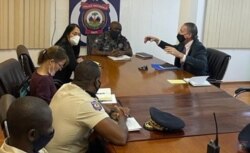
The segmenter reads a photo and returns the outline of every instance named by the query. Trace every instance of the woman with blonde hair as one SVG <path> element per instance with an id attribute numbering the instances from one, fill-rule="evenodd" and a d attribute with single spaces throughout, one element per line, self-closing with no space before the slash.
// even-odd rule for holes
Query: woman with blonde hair
<path id="1" fill-rule="evenodd" d="M 30 94 L 31 96 L 35 96 L 43 99 L 49 104 L 53 96 L 57 89 L 56 88 L 53 78 L 56 72 L 62 70 L 68 63 L 68 57 L 64 49 L 58 46 L 53 46 L 49 48 L 41 51 L 40 52 L 38 58 L 38 63 L 39 67 L 36 70 L 32 75 L 30 83 Z"/>

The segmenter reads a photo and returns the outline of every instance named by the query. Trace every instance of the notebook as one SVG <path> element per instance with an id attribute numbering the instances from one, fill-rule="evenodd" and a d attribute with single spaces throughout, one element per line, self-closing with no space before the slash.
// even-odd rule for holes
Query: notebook
<path id="1" fill-rule="evenodd" d="M 142 128 L 139 123 L 138 123 L 134 117 L 131 117 L 127 118 L 126 124 L 128 128 L 128 131 L 138 131 Z"/>
<path id="2" fill-rule="evenodd" d="M 99 101 L 103 104 L 113 104 L 117 103 L 116 97 L 115 94 L 111 94 L 111 88 L 100 88 L 97 92 L 96 96 L 98 97 Z"/>

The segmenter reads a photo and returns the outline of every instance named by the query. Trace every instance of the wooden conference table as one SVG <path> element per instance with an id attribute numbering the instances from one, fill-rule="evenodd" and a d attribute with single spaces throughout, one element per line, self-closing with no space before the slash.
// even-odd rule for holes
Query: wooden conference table
<path id="1" fill-rule="evenodd" d="M 213 86 L 205 87 L 193 87 L 188 84 L 171 84 L 166 80 L 177 79 L 181 79 L 191 77 L 192 75 L 181 70 L 167 71 L 155 71 L 150 65 L 154 63 L 165 63 L 157 58 L 144 60 L 134 56 L 130 61 L 113 61 L 105 57 L 91 56 L 86 56 L 85 59 L 90 59 L 99 62 L 102 68 L 102 87 L 109 87 L 116 96 L 122 106 L 130 107 L 131 112 L 131 116 L 134 116 L 141 126 L 150 118 L 149 112 L 149 108 L 153 106 L 159 109 L 173 114 L 183 119 L 186 125 L 183 131 L 171 133 L 165 132 L 148 131 L 143 129 L 137 132 L 130 132 L 127 146 L 118 146 L 110 144 L 107 147 L 107 152 L 116 153 L 183 153 L 199 153 L 206 152 L 207 143 L 212 139 L 214 139 L 215 125 L 213 118 L 213 112 L 216 113 L 219 130 L 219 143 L 221 147 L 221 153 L 236 153 L 238 149 L 238 133 L 246 124 L 250 123 L 250 107 L 234 98 L 229 95 L 220 89 Z M 139 71 L 137 68 L 147 64 L 148 71 Z"/>

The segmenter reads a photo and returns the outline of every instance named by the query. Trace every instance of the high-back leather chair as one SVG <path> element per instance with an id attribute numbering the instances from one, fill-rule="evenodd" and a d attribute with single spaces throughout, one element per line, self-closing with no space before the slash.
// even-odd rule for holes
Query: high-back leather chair
<path id="1" fill-rule="evenodd" d="M 218 87 L 220 87 L 221 81 L 223 78 L 228 66 L 229 62 L 231 58 L 231 56 L 225 53 L 215 49 L 211 48 L 207 48 L 207 56 L 208 62 L 209 76 L 208 81 L 209 81 L 213 84 Z"/>
<path id="2" fill-rule="evenodd" d="M 0 81 L 0 98 L 3 94 L 4 95 L 5 92 L 4 91 L 2 83 Z"/>
<path id="3" fill-rule="evenodd" d="M 9 59 L 1 63 L 0 64 L 0 82 L 2 93 L 7 94 L 7 93 L 10 94 L 14 95 L 16 97 L 20 97 L 19 90 L 23 83 L 27 80 L 25 75 L 23 71 L 19 62 L 15 59 Z"/>
<path id="4" fill-rule="evenodd" d="M 18 45 L 16 51 L 18 60 L 20 63 L 24 72 L 25 72 L 25 75 L 30 78 L 33 72 L 35 71 L 35 67 L 29 53 L 27 48 L 23 45 Z"/>
<path id="5" fill-rule="evenodd" d="M 5 138 L 8 137 L 9 137 L 9 133 L 8 131 L 7 124 L 6 120 L 7 112 L 10 106 L 16 99 L 13 95 L 9 94 L 6 94 L 2 96 L 0 100 L 0 121 L 2 130 L 4 134 Z"/>
<path id="6" fill-rule="evenodd" d="M 95 40 L 99 35 L 100 34 L 88 34 L 87 37 L 87 55 L 91 55 L 92 53 L 92 48 L 94 47 L 92 47 Z"/>

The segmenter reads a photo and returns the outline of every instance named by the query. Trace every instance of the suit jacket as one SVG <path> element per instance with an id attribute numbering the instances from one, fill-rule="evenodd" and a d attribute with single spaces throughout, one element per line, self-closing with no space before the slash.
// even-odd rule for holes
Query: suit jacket
<path id="1" fill-rule="evenodd" d="M 183 68 L 184 70 L 193 74 L 194 75 L 200 76 L 204 75 L 208 75 L 208 68 L 207 55 L 207 51 L 206 49 L 203 45 L 198 39 L 194 39 L 194 40 L 191 46 L 188 54 L 184 63 Z M 163 41 L 162 40 L 158 46 L 162 48 L 163 50 L 165 47 L 166 46 L 170 46 L 175 48 L 179 51 L 182 52 L 184 48 L 185 44 L 184 43 L 180 43 L 177 45 L 172 45 L 167 43 Z M 180 67 L 181 67 L 181 65 L 180 58 L 175 58 L 175 66 Z"/>

